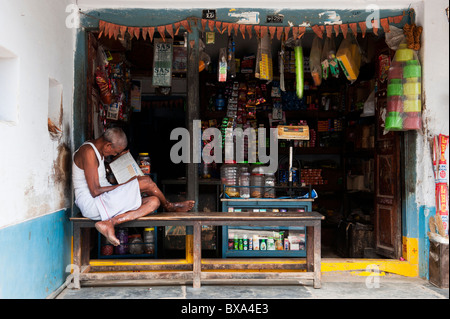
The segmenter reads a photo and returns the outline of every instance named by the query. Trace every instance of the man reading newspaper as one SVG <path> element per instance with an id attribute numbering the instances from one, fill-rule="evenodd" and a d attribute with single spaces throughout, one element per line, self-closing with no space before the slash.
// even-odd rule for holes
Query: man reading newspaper
<path id="1" fill-rule="evenodd" d="M 121 128 L 108 128 L 100 138 L 85 142 L 73 155 L 72 176 L 75 194 L 75 203 L 79 208 L 83 216 L 95 220 L 99 220 L 95 225 L 96 229 L 112 244 L 116 246 L 121 243 L 115 235 L 114 226 L 129 221 L 134 220 L 155 211 L 160 205 L 169 212 L 175 212 L 190 211 L 194 205 L 195 201 L 188 201 L 172 203 L 168 201 L 149 176 L 135 176 L 125 182 L 114 185 L 110 184 L 106 178 L 106 172 L 104 162 L 105 156 L 116 156 L 124 152 L 128 142 L 126 135 Z M 141 193 L 146 193 L 147 197 L 141 197 Z"/>

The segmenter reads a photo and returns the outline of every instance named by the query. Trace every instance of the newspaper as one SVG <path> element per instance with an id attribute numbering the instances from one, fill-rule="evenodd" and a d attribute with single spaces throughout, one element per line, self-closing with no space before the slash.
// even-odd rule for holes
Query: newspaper
<path id="1" fill-rule="evenodd" d="M 145 176 L 135 160 L 131 155 L 130 152 L 127 152 L 122 155 L 109 164 L 110 167 L 116 179 L 119 184 L 125 183 L 135 176 Z"/>

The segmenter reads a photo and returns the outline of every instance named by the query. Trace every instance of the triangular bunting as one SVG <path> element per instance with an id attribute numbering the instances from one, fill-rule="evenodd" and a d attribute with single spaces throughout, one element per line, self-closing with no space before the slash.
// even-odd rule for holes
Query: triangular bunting
<path id="1" fill-rule="evenodd" d="M 120 26 L 115 24 L 113 24 L 113 28 L 112 26 L 114 38 L 117 40 L 119 33 L 120 29 L 119 31 Z"/>
<path id="2" fill-rule="evenodd" d="M 165 26 L 158 26 L 157 29 L 163 40 L 164 43 L 165 41 L 165 28 L 166 30 Z"/>
<path id="3" fill-rule="evenodd" d="M 278 27 L 269 27 L 269 32 L 271 39 L 273 39 L 276 33 L 276 28 Z"/>
<path id="4" fill-rule="evenodd" d="M 257 25 L 254 26 L 255 33 L 258 39 L 259 38 L 261 37 L 261 26 Z"/>
<path id="5" fill-rule="evenodd" d="M 223 22 L 222 25 L 222 30 L 220 32 L 222 35 L 227 29 L 228 31 L 229 25 L 229 23 L 225 22 Z"/>
<path id="6" fill-rule="evenodd" d="M 149 33 L 150 40 L 152 43 L 154 35 L 155 27 L 148 27 L 147 29 L 148 35 Z"/>
<path id="7" fill-rule="evenodd" d="M 328 38 L 331 38 L 332 32 L 332 27 L 333 29 L 332 25 L 327 25 L 326 28 L 326 33 Z"/>
<path id="8" fill-rule="evenodd" d="M 306 31 L 306 27 L 299 27 L 298 31 L 298 35 L 297 39 L 299 39 L 304 35 Z"/>
<path id="9" fill-rule="evenodd" d="M 221 28 L 222 22 L 218 21 L 216 21 L 215 24 L 216 29 L 221 33 Z"/>
<path id="10" fill-rule="evenodd" d="M 286 41 L 288 40 L 291 27 L 286 27 L 284 28 L 285 36 L 285 41 Z"/>
<path id="11" fill-rule="evenodd" d="M 209 20 L 203 19 L 201 19 L 202 30 L 204 33 L 206 25 L 208 21 Z"/>
<path id="12" fill-rule="evenodd" d="M 233 24 L 232 23 L 228 23 L 228 29 L 227 27 L 228 31 L 228 36 L 231 36 L 231 33 L 233 29 Z"/>
<path id="13" fill-rule="evenodd" d="M 348 25 L 346 24 L 341 24 L 340 27 L 344 38 L 345 40 L 347 35 L 348 29 Z"/>
<path id="14" fill-rule="evenodd" d="M 113 25 L 110 23 L 105 23 L 105 36 L 106 36 L 111 39 L 113 35 Z"/>
<path id="15" fill-rule="evenodd" d="M 380 20 L 381 27 L 383 28 L 385 33 L 389 33 L 390 32 L 389 23 L 387 18 L 384 18 Z"/>
<path id="16" fill-rule="evenodd" d="M 144 27 L 143 29 L 142 27 L 142 36 L 145 41 L 147 38 L 148 29 L 149 29 L 148 27 Z"/>
<path id="17" fill-rule="evenodd" d="M 238 34 L 239 24 L 235 23 L 234 25 L 233 23 L 233 27 L 235 35 L 236 37 Z"/>
<path id="18" fill-rule="evenodd" d="M 374 19 L 373 21 L 372 19 L 372 29 L 374 34 L 378 36 L 378 32 L 379 26 L 378 20 Z"/>
<path id="19" fill-rule="evenodd" d="M 210 30 L 210 31 L 214 32 L 214 28 L 215 22 L 214 20 L 209 20 L 208 22 L 208 26 Z"/>
<path id="20" fill-rule="evenodd" d="M 319 38 L 323 39 L 323 30 L 317 25 L 315 25 L 311 27 L 314 32 Z"/>
<path id="21" fill-rule="evenodd" d="M 336 38 L 339 34 L 339 25 L 337 24 L 334 25 L 334 30 L 336 34 Z"/>
<path id="22" fill-rule="evenodd" d="M 295 39 L 297 39 L 299 30 L 299 27 L 292 27 L 293 37 Z"/>
<path id="23" fill-rule="evenodd" d="M 245 29 L 246 25 L 242 24 L 239 26 L 239 30 L 240 29 L 243 39 L 245 39 Z"/>
<path id="24" fill-rule="evenodd" d="M 261 29 L 261 38 L 264 38 L 268 32 L 268 27 L 264 26 L 262 26 Z"/>
<path id="25" fill-rule="evenodd" d="M 249 39 L 253 38 L 252 37 L 252 32 L 253 34 L 252 30 L 253 26 L 251 25 L 247 25 L 246 28 L 247 32 L 249 35 Z"/>
<path id="26" fill-rule="evenodd" d="M 177 23 L 174 23 L 175 30 L 176 30 L 174 34 L 175 36 L 178 35 L 181 24 L 180 22 L 175 22 Z"/>
<path id="27" fill-rule="evenodd" d="M 127 28 L 127 26 L 121 26 L 119 27 L 120 33 L 124 38 Z"/>
<path id="28" fill-rule="evenodd" d="M 278 27 L 276 28 L 277 32 L 276 31 L 277 35 L 277 39 L 280 40 L 281 38 L 282 32 L 283 34 L 284 28 L 282 27 Z"/>
<path id="29" fill-rule="evenodd" d="M 190 26 L 188 21 L 187 20 L 183 20 L 182 22 L 181 20 L 181 25 L 190 33 L 192 33 L 192 30 Z"/>
<path id="30" fill-rule="evenodd" d="M 173 39 L 174 37 L 173 25 L 171 24 L 165 26 L 166 28 L 166 30 Z"/>
<path id="31" fill-rule="evenodd" d="M 403 15 L 399 15 L 401 16 L 397 16 L 393 18 L 393 22 L 398 24 L 399 23 L 402 21 L 403 17 Z"/>
<path id="32" fill-rule="evenodd" d="M 361 21 L 363 22 L 358 22 L 358 24 L 362 32 L 362 37 L 365 38 L 366 30 L 367 28 L 366 21 Z"/>
<path id="33" fill-rule="evenodd" d="M 105 28 L 105 21 L 100 20 L 99 23 L 99 33 L 98 38 L 99 38 L 103 35 Z"/>
<path id="34" fill-rule="evenodd" d="M 350 23 L 349 26 L 352 31 L 354 36 L 355 36 L 356 39 L 357 35 L 357 23 Z"/>

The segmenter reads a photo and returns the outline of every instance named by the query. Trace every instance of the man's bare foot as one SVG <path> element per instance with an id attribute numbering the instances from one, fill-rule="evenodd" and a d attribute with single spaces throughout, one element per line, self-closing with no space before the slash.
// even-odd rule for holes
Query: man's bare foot
<path id="1" fill-rule="evenodd" d="M 194 207 L 195 201 L 190 200 L 190 201 L 177 202 L 173 203 L 168 202 L 164 208 L 168 211 L 171 212 L 187 212 L 191 210 Z"/>
<path id="2" fill-rule="evenodd" d="M 95 227 L 102 235 L 106 237 L 106 238 L 112 245 L 116 246 L 120 245 L 120 243 L 119 239 L 115 236 L 115 232 L 114 227 L 111 220 L 106 220 L 104 221 L 100 221 L 96 223 L 95 222 Z"/>

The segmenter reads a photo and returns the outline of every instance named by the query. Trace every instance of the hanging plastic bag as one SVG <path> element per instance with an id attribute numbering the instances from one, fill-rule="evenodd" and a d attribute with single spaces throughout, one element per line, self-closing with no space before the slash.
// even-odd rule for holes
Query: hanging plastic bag
<path id="1" fill-rule="evenodd" d="M 201 39 L 199 39 L 199 72 L 203 71 L 203 70 L 207 69 L 211 61 L 211 59 L 209 55 L 208 54 L 204 52 L 205 46 L 205 45 Z"/>
<path id="2" fill-rule="evenodd" d="M 311 74 L 315 85 L 318 86 L 321 84 L 322 78 L 322 67 L 321 62 L 322 50 L 323 44 L 322 46 L 322 41 L 323 40 L 316 36 L 315 37 L 313 41 L 311 50 L 310 55 L 310 61 L 309 59 Z"/>
<path id="3" fill-rule="evenodd" d="M 321 61 L 322 67 L 322 78 L 327 80 L 329 76 L 339 77 L 339 68 L 338 61 L 336 58 L 336 48 L 334 36 L 333 35 L 330 37 L 326 37 L 324 46 L 322 52 L 322 57 Z"/>
<path id="4" fill-rule="evenodd" d="M 385 33 L 385 41 L 386 43 L 390 49 L 395 51 L 397 50 L 399 45 L 404 41 L 405 41 L 405 37 L 402 28 L 398 28 L 392 25 L 389 25 L 390 32 Z"/>

